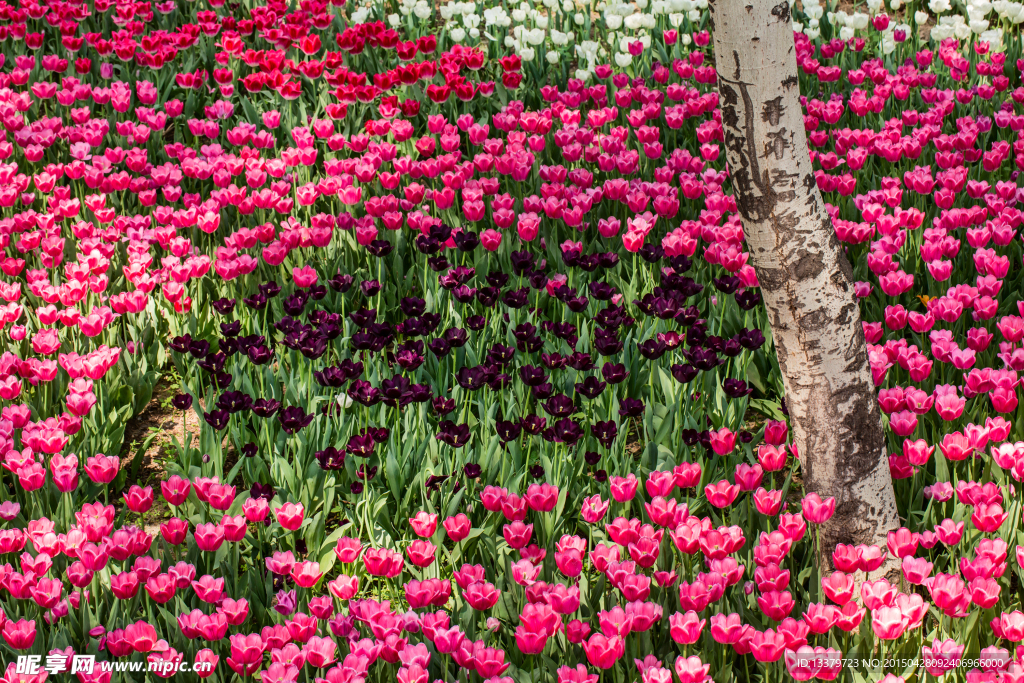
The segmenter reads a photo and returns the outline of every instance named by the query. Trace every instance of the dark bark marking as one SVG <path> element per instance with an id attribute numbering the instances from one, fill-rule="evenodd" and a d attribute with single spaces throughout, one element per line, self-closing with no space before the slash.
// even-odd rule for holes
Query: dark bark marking
<path id="1" fill-rule="evenodd" d="M 785 108 L 782 102 L 782 95 L 771 100 L 764 102 L 762 110 L 761 120 L 768 123 L 773 127 L 778 125 L 782 116 L 785 112 Z"/>
<path id="2" fill-rule="evenodd" d="M 776 17 L 777 21 L 785 23 L 791 22 L 790 4 L 784 1 L 772 8 L 771 13 L 772 16 Z"/>
<path id="3" fill-rule="evenodd" d="M 806 251 L 801 255 L 794 268 L 794 274 L 798 281 L 815 278 L 821 273 L 824 268 L 824 264 L 820 253 L 816 251 Z"/>

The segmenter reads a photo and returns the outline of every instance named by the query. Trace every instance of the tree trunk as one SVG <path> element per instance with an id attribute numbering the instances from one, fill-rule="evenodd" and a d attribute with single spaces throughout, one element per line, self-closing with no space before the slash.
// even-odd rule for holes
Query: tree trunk
<path id="1" fill-rule="evenodd" d="M 801 460 L 805 491 L 836 498 L 836 515 L 822 530 L 822 552 L 829 560 L 836 543 L 885 545 L 887 532 L 900 527 L 875 390 L 849 262 L 842 251 L 816 185 L 805 137 L 789 2 L 776 0 L 709 0 L 729 173 L 754 267 L 762 289 L 785 386 L 787 406 Z M 884 574 L 894 568 L 883 565 Z"/>

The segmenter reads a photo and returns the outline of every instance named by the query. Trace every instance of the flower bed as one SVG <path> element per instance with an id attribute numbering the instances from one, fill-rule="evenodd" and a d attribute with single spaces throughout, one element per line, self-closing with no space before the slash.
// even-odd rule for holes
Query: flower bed
<path id="1" fill-rule="evenodd" d="M 5 7 L 0 102 L 1 311 L 6 351 L 0 359 L 1 607 L 7 683 L 70 673 L 79 654 L 100 660 L 75 676 L 84 683 L 118 678 L 112 663 L 153 662 L 146 676 L 346 683 L 368 680 L 630 681 L 831 680 L 926 679 L 1020 681 L 1020 498 L 1013 487 L 1024 471 L 1018 373 L 1024 369 L 1018 168 L 1024 168 L 1016 3 L 969 3 L 959 21 L 896 6 L 897 16 L 828 12 L 807 2 L 797 13 L 796 50 L 815 177 L 854 270 L 902 520 L 884 546 L 822 548 L 832 572 L 815 563 L 817 531 L 836 504 L 802 488 L 771 336 L 729 181 L 706 11 L 698 2 L 512 8 L 406 2 L 383 8 L 320 2 L 200 5 L 96 2 Z M 173 407 L 197 413 L 199 428 L 177 443 L 158 491 L 137 484 L 140 453 L 122 457 L 126 422 L 148 404 L 160 376 L 172 369 L 181 382 Z M 856 581 L 890 555 L 902 559 L 902 581 Z"/>

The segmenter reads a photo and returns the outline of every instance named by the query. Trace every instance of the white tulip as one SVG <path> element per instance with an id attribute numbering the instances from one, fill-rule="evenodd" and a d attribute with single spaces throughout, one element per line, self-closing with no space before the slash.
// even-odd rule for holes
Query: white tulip
<path id="1" fill-rule="evenodd" d="M 617 52 L 615 55 L 615 62 L 620 68 L 624 68 L 630 65 L 632 61 L 632 56 L 627 52 Z"/>

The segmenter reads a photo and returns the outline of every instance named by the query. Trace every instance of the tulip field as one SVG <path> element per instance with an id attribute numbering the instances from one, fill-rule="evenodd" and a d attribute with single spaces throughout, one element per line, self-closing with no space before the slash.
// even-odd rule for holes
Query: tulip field
<path id="1" fill-rule="evenodd" d="M 1019 481 L 1024 477 L 1024 268 L 1021 227 L 1024 216 L 1024 94 L 1020 2 L 976 0 L 821 6 L 806 0 L 792 12 L 809 154 L 838 239 L 853 268 L 902 525 L 877 546 L 820 547 L 818 530 L 835 512 L 835 500 L 805 489 L 769 324 L 729 179 L 707 0 L 436 2 L 432 0 L 19 0 L 0 9 L 0 682 L 201 680 L 276 683 L 627 683 L 1024 681 L 1024 539 Z M 149 481 L 139 476 L 143 451 L 125 432 L 163 384 L 180 431 Z M 901 575 L 862 580 L 893 557 Z"/>

